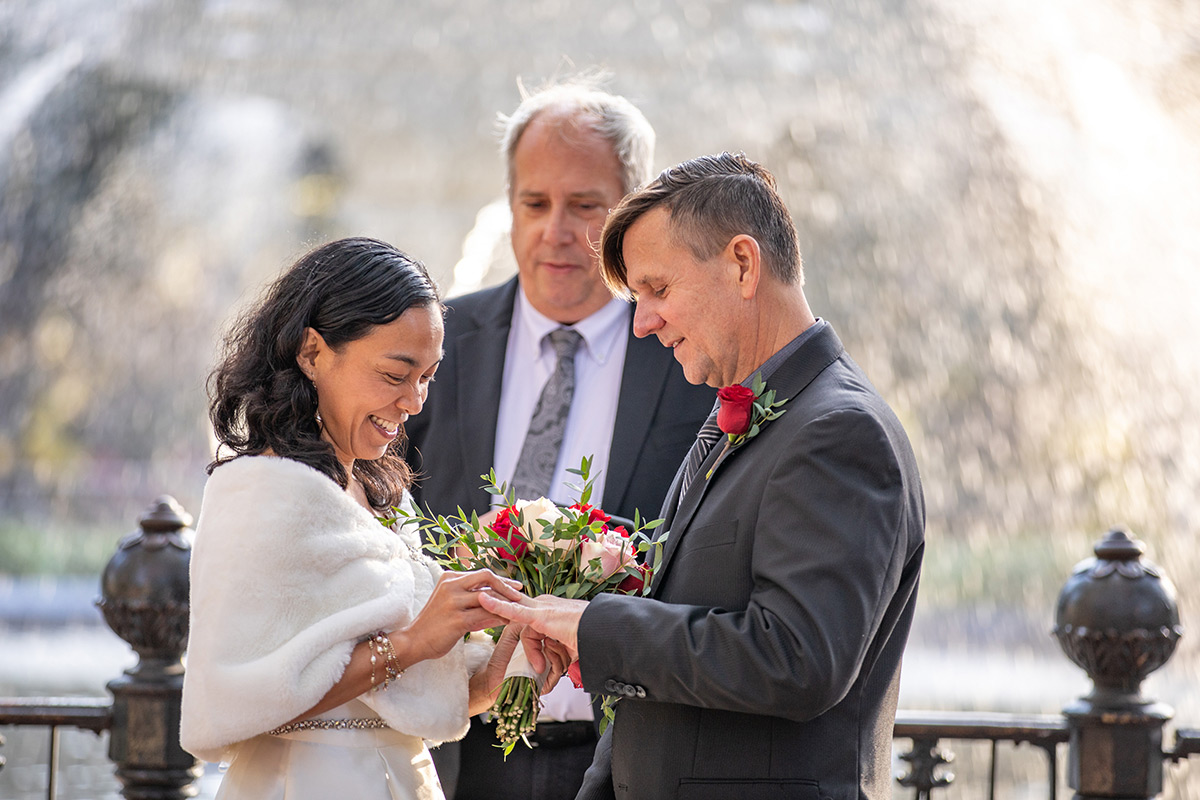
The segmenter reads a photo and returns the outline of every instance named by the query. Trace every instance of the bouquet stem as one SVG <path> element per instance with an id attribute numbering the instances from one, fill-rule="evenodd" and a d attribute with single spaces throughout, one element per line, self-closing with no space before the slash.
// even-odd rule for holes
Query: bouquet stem
<path id="1" fill-rule="evenodd" d="M 521 676 L 514 676 L 505 679 L 491 711 L 492 716 L 496 719 L 496 734 L 503 746 L 505 755 L 509 754 L 517 742 L 535 730 L 537 718 L 540 708 L 540 700 L 537 684 L 533 678 Z"/>

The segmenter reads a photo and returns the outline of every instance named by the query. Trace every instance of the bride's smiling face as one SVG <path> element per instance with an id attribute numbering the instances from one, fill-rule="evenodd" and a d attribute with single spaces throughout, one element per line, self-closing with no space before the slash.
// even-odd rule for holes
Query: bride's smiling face
<path id="1" fill-rule="evenodd" d="M 323 438 L 333 446 L 340 462 L 350 471 L 355 459 L 375 460 L 383 456 L 409 416 L 419 413 L 427 397 L 428 389 L 442 357 L 443 325 L 440 309 L 431 305 L 410 308 L 390 323 L 375 326 L 364 336 L 334 349 L 313 329 L 308 329 L 297 361 L 316 386 Z"/>

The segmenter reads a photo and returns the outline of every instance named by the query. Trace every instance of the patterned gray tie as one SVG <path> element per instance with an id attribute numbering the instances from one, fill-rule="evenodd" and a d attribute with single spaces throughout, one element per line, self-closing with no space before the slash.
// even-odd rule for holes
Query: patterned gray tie
<path id="1" fill-rule="evenodd" d="M 680 503 L 714 445 L 723 435 L 718 425 L 718 413 L 715 409 L 705 421 L 698 432 L 697 438 L 687 455 L 685 471 L 682 479 L 679 499 Z"/>
<path id="2" fill-rule="evenodd" d="M 577 331 L 561 327 L 547 335 L 555 351 L 557 359 L 555 368 L 542 391 L 536 405 L 511 484 L 517 498 L 531 500 L 548 494 L 553 473 L 557 462 L 574 390 L 574 356 L 582 337 Z"/>

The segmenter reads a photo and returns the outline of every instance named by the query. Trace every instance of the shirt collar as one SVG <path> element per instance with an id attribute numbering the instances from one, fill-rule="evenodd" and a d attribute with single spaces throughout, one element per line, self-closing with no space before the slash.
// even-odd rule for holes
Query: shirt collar
<path id="1" fill-rule="evenodd" d="M 574 325 L 565 326 L 539 312 L 529 301 L 523 290 L 518 290 L 514 313 L 514 325 L 524 328 L 533 349 L 530 359 L 535 360 L 541 356 L 543 341 L 547 334 L 559 328 L 568 327 L 580 333 L 586 353 L 601 366 L 606 364 L 620 338 L 624 334 L 629 323 L 630 304 L 615 297 L 600 309 Z"/>
<path id="2" fill-rule="evenodd" d="M 817 318 L 815 323 L 801 333 L 790 342 L 770 357 L 757 369 L 752 371 L 746 379 L 740 383 L 744 386 L 751 387 L 755 374 L 760 374 L 764 384 L 781 364 L 788 359 L 808 340 L 828 324 L 822 319 Z"/>

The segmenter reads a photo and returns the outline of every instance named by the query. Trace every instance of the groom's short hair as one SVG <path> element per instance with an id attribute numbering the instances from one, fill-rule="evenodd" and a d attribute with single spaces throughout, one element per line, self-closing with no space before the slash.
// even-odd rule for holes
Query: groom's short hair
<path id="1" fill-rule="evenodd" d="M 673 233 L 679 243 L 687 247 L 696 259 L 703 261 L 716 256 L 735 235 L 746 234 L 755 238 L 763 254 L 766 267 L 777 279 L 786 284 L 803 283 L 803 271 L 796 230 L 790 214 L 777 190 L 774 176 L 763 166 L 746 158 L 742 153 L 726 153 L 695 158 L 664 170 L 658 177 L 643 188 L 626 196 L 607 218 L 600 242 L 601 274 L 607 286 L 617 295 L 630 299 L 623 248 L 625 234 L 637 219 L 654 208 L 663 207 L 669 211 Z"/>

